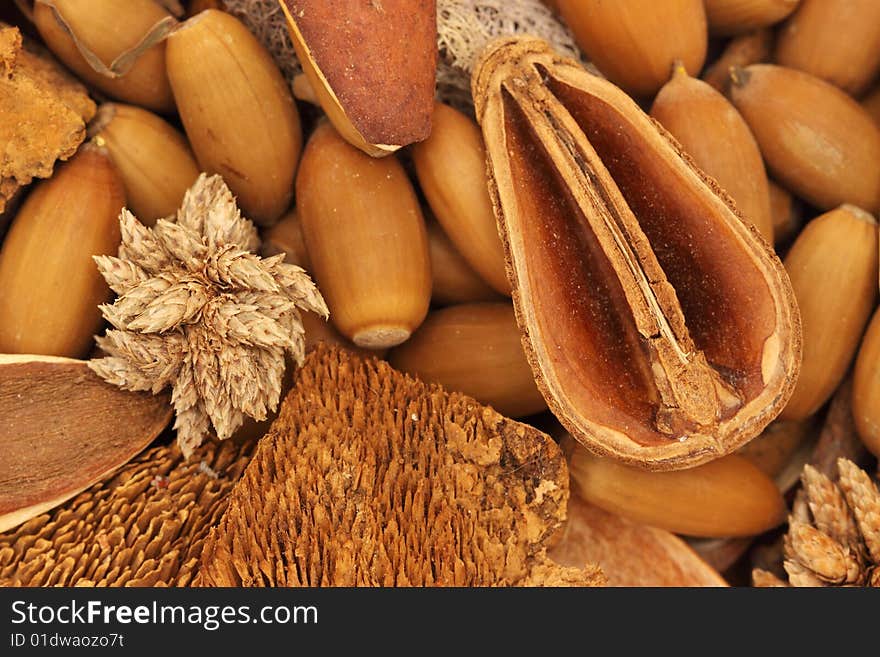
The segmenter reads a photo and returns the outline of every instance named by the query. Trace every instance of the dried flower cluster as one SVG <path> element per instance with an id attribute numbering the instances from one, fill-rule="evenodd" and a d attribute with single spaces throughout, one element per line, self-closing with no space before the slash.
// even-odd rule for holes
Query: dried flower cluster
<path id="1" fill-rule="evenodd" d="M 304 358 L 304 334 L 299 308 L 327 316 L 328 310 L 320 293 L 302 268 L 283 262 L 284 254 L 262 259 L 253 253 L 260 246 L 255 226 L 241 216 L 233 196 L 220 177 L 202 175 L 187 193 L 176 218 L 161 220 L 150 230 L 125 209 L 120 216 L 122 239 L 118 257 L 96 256 L 101 273 L 118 296 L 115 302 L 100 307 L 113 328 L 97 341 L 108 357 L 92 360 L 90 366 L 103 379 L 126 390 L 149 390 L 155 393 L 171 385 L 179 443 L 185 455 L 190 453 L 213 428 L 220 440 L 227 438 L 242 424 L 246 415 L 262 421 L 278 404 L 287 353 L 299 364 Z"/>
<path id="2" fill-rule="evenodd" d="M 830 586 L 880 586 L 880 492 L 867 473 L 847 459 L 839 459 L 837 463 L 839 478 L 836 483 L 810 465 L 805 466 L 802 478 L 803 487 L 795 501 L 784 541 L 784 566 L 790 585 L 797 587 Z M 756 586 L 785 586 L 784 582 L 768 571 L 757 569 L 752 574 Z"/>

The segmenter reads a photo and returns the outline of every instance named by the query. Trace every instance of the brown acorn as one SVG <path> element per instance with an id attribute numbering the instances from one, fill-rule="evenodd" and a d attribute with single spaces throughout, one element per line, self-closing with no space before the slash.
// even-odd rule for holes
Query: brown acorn
<path id="1" fill-rule="evenodd" d="M 748 124 L 758 143 L 765 162 L 774 177 L 799 196 L 825 211 L 847 202 L 874 212 L 880 207 L 880 129 L 861 106 L 840 89 L 811 75 L 793 69 L 767 64 L 757 64 L 733 71 L 728 95 Z"/>
<path id="2" fill-rule="evenodd" d="M 19 210 L 0 251 L 0 353 L 25 353 L 79 358 L 85 356 L 92 346 L 93 336 L 101 328 L 102 318 L 98 305 L 106 301 L 111 292 L 92 259 L 94 255 L 115 254 L 120 241 L 118 216 L 125 202 L 123 182 L 106 150 L 87 144 L 68 162 L 60 166 L 51 178 L 38 184 Z"/>
<path id="3" fill-rule="evenodd" d="M 758 146 L 745 121 L 725 97 L 705 82 L 689 76 L 683 66 L 676 64 L 670 81 L 660 90 L 651 108 L 651 116 L 657 120 L 680 142 L 684 149 L 704 172 L 715 178 L 718 183 L 734 200 L 739 211 L 746 221 L 752 223 L 769 243 L 773 243 L 773 229 L 767 176 Z"/>
<path id="4" fill-rule="evenodd" d="M 772 180 L 768 180 L 771 215 L 773 226 L 774 243 L 778 246 L 786 243 L 797 234 L 803 222 L 803 208 L 801 202 L 797 199 L 787 190 Z"/>
<path id="5" fill-rule="evenodd" d="M 413 147 L 412 154 L 419 183 L 434 214 L 449 238 L 472 268 L 496 291 L 509 296 L 510 286 L 505 269 L 503 249 L 489 195 L 485 161 L 485 150 L 478 126 L 468 117 L 448 105 L 437 103 L 434 108 L 432 133 L 429 138 Z"/>
<path id="6" fill-rule="evenodd" d="M 415 192 L 402 166 L 395 157 L 374 159 L 347 143 L 328 122 L 323 122 L 313 133 L 305 150 L 296 182 L 297 212 L 315 277 L 330 309 L 331 320 L 339 331 L 360 346 L 372 348 L 391 347 L 407 340 L 424 319 L 430 302 L 431 276 L 425 224 Z"/>
<path id="7" fill-rule="evenodd" d="M 524 353 L 512 306 L 509 302 L 464 304 L 433 311 L 409 341 L 389 352 L 388 361 L 397 369 L 415 375 L 428 382 L 438 383 L 448 390 L 462 392 L 508 416 L 519 417 L 536 413 L 546 409 L 546 404 L 537 388 Z"/>
<path id="8" fill-rule="evenodd" d="M 174 215 L 180 206 L 185 193 L 198 177 L 199 169 L 191 150 L 184 136 L 157 115 L 135 106 L 107 103 L 102 106 L 89 128 L 89 134 L 107 148 L 125 184 L 128 208 L 146 225 L 152 225 L 159 219 Z"/>
<path id="9" fill-rule="evenodd" d="M 51 0 L 37 0 L 34 6 L 33 21 L 44 41 L 57 57 L 83 80 L 111 97 L 164 113 L 174 112 L 174 100 L 166 72 L 165 45 L 161 40 L 148 47 L 151 39 L 160 40 L 176 22 L 168 11 L 152 0 Z"/>
<path id="10" fill-rule="evenodd" d="M 853 382 L 852 410 L 856 428 L 863 443 L 874 455 L 880 457 L 880 309 L 875 313 L 865 334 L 857 357 Z"/>
<path id="11" fill-rule="evenodd" d="M 779 417 L 784 419 L 801 420 L 813 414 L 828 400 L 843 378 L 854 356 L 866 324 L 875 306 L 878 289 L 878 228 L 873 216 L 857 207 L 844 205 L 809 222 L 790 249 L 784 261 L 801 313 L 803 332 L 803 357 L 800 375 L 791 398 Z"/>
<path id="12" fill-rule="evenodd" d="M 464 259 L 435 220 L 429 220 L 427 224 L 428 242 L 432 273 L 432 303 L 439 305 L 446 305 L 500 300 L 502 296 L 486 284 Z"/>
<path id="13" fill-rule="evenodd" d="M 710 32 L 716 35 L 726 35 L 739 34 L 757 28 L 770 26 L 784 19 L 798 7 L 800 0 L 705 0 L 706 13 Z"/>
<path id="14" fill-rule="evenodd" d="M 797 10 L 780 30 L 776 45 L 775 60 L 781 65 L 801 70 L 827 81 L 856 96 L 862 93 L 880 71 L 880 3 L 875 0 L 802 0 Z"/>
<path id="15" fill-rule="evenodd" d="M 880 126 L 880 85 L 876 85 L 874 89 L 869 92 L 862 100 L 861 105 L 869 114 L 877 125 Z"/>
<path id="16" fill-rule="evenodd" d="M 578 44 L 587 56 L 607 78 L 634 96 L 651 96 L 667 81 L 674 60 L 680 60 L 691 75 L 697 75 L 703 66 L 707 48 L 707 24 L 702 0 L 631 0 L 627 2 L 608 2 L 604 0 L 558 0 L 559 9 L 564 20 L 571 29 Z"/>
<path id="17" fill-rule="evenodd" d="M 729 72 L 732 67 L 743 67 L 767 61 L 771 55 L 773 42 L 773 35 L 770 29 L 764 28 L 743 34 L 731 39 L 719 57 L 707 67 L 702 76 L 703 80 L 718 90 L 723 92 L 729 83 Z"/>

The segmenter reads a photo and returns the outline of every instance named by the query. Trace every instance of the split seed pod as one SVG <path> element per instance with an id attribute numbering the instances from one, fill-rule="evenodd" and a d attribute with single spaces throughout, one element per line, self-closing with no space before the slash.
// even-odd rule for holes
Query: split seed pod
<path id="1" fill-rule="evenodd" d="M 389 361 L 395 368 L 418 376 L 428 382 L 438 383 L 448 390 L 462 392 L 510 417 L 520 417 L 546 410 L 546 404 L 537 388 L 524 353 L 513 309 L 508 302 L 457 305 L 432 312 L 410 340 L 390 352 Z"/>
<path id="2" fill-rule="evenodd" d="M 199 168 L 185 138 L 162 118 L 148 111 L 134 106 L 109 103 L 102 106 L 89 129 L 90 135 L 97 138 L 110 154 L 124 182 L 128 208 L 144 223 L 151 226 L 159 219 L 174 215 L 180 206 L 186 191 L 198 178 Z"/>
<path id="3" fill-rule="evenodd" d="M 432 288 L 431 299 L 434 304 L 445 305 L 499 300 L 501 296 L 484 282 L 465 260 L 436 221 L 432 220 L 427 222 L 428 243 L 432 274 Z"/>
<path id="4" fill-rule="evenodd" d="M 863 443 L 874 454 L 880 457 L 880 311 L 876 311 L 866 332 L 857 358 L 853 383 L 852 410 L 856 428 Z"/>
<path id="5" fill-rule="evenodd" d="M 474 72 L 473 89 L 477 116 L 483 128 L 491 176 L 490 189 L 507 258 L 517 316 L 529 362 L 551 410 L 578 440 L 595 452 L 651 469 L 673 469 L 693 466 L 731 452 L 759 433 L 784 406 L 797 374 L 800 352 L 800 327 L 794 297 L 782 265 L 754 228 L 741 221 L 722 192 L 681 154 L 674 142 L 626 94 L 609 82 L 585 72 L 576 62 L 554 56 L 545 42 L 533 39 L 501 39 L 489 47 Z"/>
<path id="6" fill-rule="evenodd" d="M 509 295 L 510 288 L 505 269 L 504 254 L 489 196 L 485 160 L 485 150 L 479 128 L 471 119 L 448 105 L 437 103 L 434 108 L 433 127 L 430 137 L 413 148 L 412 153 L 419 183 L 434 214 L 455 246 L 469 264 L 499 293 Z"/>
<path id="7" fill-rule="evenodd" d="M 685 535 L 718 538 L 756 535 L 773 528 L 784 520 L 786 505 L 774 481 L 746 459 L 733 454 L 691 469 L 674 472 L 645 472 L 608 459 L 599 458 L 580 448 L 575 448 L 569 462 L 573 490 L 589 502 L 601 508 L 634 521 Z"/>
<path id="8" fill-rule="evenodd" d="M 68 162 L 60 166 L 52 178 L 38 184 L 18 212 L 0 251 L 0 353 L 23 353 L 75 357 L 82 357 L 87 354 L 102 323 L 99 305 L 107 300 L 110 291 L 92 259 L 93 255 L 116 253 L 120 240 L 118 216 L 125 202 L 123 183 L 108 154 L 102 149 L 87 144 Z"/>
<path id="9" fill-rule="evenodd" d="M 710 33 L 721 35 L 739 34 L 752 29 L 770 26 L 782 20 L 792 13 L 798 7 L 800 0 L 704 0 Z"/>
<path id="10" fill-rule="evenodd" d="M 785 419 L 803 419 L 816 412 L 826 402 L 842 380 L 854 356 L 866 324 L 876 303 L 878 283 L 878 229 L 874 217 L 856 207 L 846 205 L 814 219 L 808 223 L 791 248 L 785 260 L 801 313 L 803 325 L 803 362 L 799 379 L 790 400 L 781 415 Z"/>
<path id="11" fill-rule="evenodd" d="M 626 2 L 608 2 L 604 0 L 559 0 L 558 5 L 563 18 L 571 29 L 580 48 L 607 78 L 634 96 L 651 96 L 667 81 L 674 60 L 680 60 L 691 75 L 697 75 L 703 66 L 707 49 L 707 33 L 706 18 L 702 0 L 630 0 Z"/>
<path id="12" fill-rule="evenodd" d="M 404 146 L 424 139 L 431 133 L 431 112 L 434 100 L 437 57 L 435 0 L 386 0 L 370 2 L 347 0 L 280 0 L 297 55 L 312 88 L 328 117 L 342 137 L 371 156 L 382 157 Z"/>
<path id="13" fill-rule="evenodd" d="M 232 16 L 209 8 L 185 22 L 167 40 L 168 74 L 187 135 L 202 170 L 221 175 L 235 195 L 246 216 L 261 225 L 271 225 L 289 207 L 292 196 L 294 176 L 302 145 L 302 135 L 298 113 L 288 86 L 270 55 L 242 23 Z"/>
<path id="14" fill-rule="evenodd" d="M 176 23 L 173 17 L 154 0 L 37 0 L 33 14 L 35 24 L 41 36 L 55 55 L 84 81 L 114 98 L 164 113 L 174 111 L 174 100 L 166 72 L 165 47 L 161 40 Z"/>
<path id="15" fill-rule="evenodd" d="M 431 276 L 425 225 L 415 192 L 401 164 L 393 157 L 378 159 L 371 158 L 344 141 L 329 123 L 323 122 L 313 133 L 305 150 L 296 183 L 297 211 L 316 279 L 330 309 L 330 318 L 339 331 L 360 346 L 375 348 L 391 347 L 405 341 L 424 319 L 430 302 Z"/>
<path id="16" fill-rule="evenodd" d="M 730 194 L 744 218 L 753 224 L 769 243 L 773 243 L 773 229 L 767 176 L 758 146 L 745 121 L 723 95 L 701 80 L 690 77 L 682 66 L 676 64 L 671 80 L 660 90 L 651 108 L 651 116 L 662 124 L 680 143 L 684 150 L 704 172 L 715 178 L 719 185 Z"/>
<path id="17" fill-rule="evenodd" d="M 880 129 L 858 103 L 836 87 L 813 76 L 793 69 L 767 64 L 758 64 L 731 71 L 732 83 L 729 88 L 729 97 L 748 124 L 760 147 L 764 160 L 774 177 L 802 198 L 822 209 L 828 210 L 844 203 L 850 203 L 869 210 L 880 209 Z"/>
<path id="18" fill-rule="evenodd" d="M 781 65 L 801 70 L 832 83 L 855 96 L 861 95 L 880 70 L 880 3 L 876 0 L 802 0 L 797 10 L 780 31 L 774 59 Z"/>

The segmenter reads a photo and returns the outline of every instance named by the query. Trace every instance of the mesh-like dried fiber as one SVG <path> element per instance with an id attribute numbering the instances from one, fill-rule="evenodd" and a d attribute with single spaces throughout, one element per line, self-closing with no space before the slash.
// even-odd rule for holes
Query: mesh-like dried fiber
<path id="1" fill-rule="evenodd" d="M 563 520 L 568 496 L 568 473 L 561 450 L 549 437 L 531 427 L 509 420 L 463 395 L 447 393 L 395 371 L 386 363 L 322 344 L 307 358 L 272 428 L 262 440 L 230 499 L 228 509 L 205 543 L 197 585 L 360 586 L 595 584 L 604 581 L 598 567 L 563 568 L 546 557 L 546 545 Z"/>
<path id="2" fill-rule="evenodd" d="M 484 46 L 496 37 L 529 34 L 543 38 L 553 45 L 561 55 L 579 59 L 580 53 L 570 32 L 540 0 L 437 0 L 437 18 L 439 55 L 437 76 L 438 98 L 460 108 L 471 105 L 470 92 L 470 74 L 476 60 Z M 223 0 L 226 10 L 240 18 L 271 53 L 289 82 L 302 71 L 287 29 L 286 20 L 277 0 Z"/>
<path id="3" fill-rule="evenodd" d="M 225 509 L 228 494 L 241 474 L 255 445 L 255 441 L 241 442 L 234 438 L 219 444 L 213 443 L 202 446 L 185 462 L 177 446 L 152 448 L 138 456 L 107 481 L 92 487 L 53 511 L 36 517 L 8 533 L 0 535 L 0 586 L 132 586 L 187 585 L 191 581 L 204 538 Z"/>

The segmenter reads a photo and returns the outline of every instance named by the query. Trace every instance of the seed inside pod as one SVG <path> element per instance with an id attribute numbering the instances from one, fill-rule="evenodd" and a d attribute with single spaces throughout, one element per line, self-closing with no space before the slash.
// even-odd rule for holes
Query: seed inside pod
<path id="1" fill-rule="evenodd" d="M 803 362 L 796 388 L 782 414 L 785 419 L 802 419 L 816 412 L 826 402 L 842 380 L 859 344 L 859 340 L 876 302 L 878 290 L 878 228 L 873 216 L 856 207 L 845 205 L 810 221 L 794 243 L 785 260 L 801 313 L 803 325 Z"/>
<path id="2" fill-rule="evenodd" d="M 706 13 L 710 32 L 720 35 L 738 34 L 752 29 L 769 26 L 784 19 L 798 7 L 800 0 L 705 0 Z"/>
<path id="3" fill-rule="evenodd" d="M 680 143 L 685 151 L 702 170 L 714 178 L 722 188 L 730 194 L 745 220 L 753 224 L 769 243 L 773 243 L 773 232 L 767 176 L 758 146 L 745 121 L 725 97 L 703 81 L 690 77 L 681 65 L 677 63 L 670 81 L 660 90 L 651 108 L 651 116 L 660 122 Z"/>
<path id="4" fill-rule="evenodd" d="M 630 0 L 626 2 L 608 2 L 604 0 L 558 0 L 558 6 L 563 18 L 573 31 L 578 44 L 587 56 L 607 78 L 634 96 L 650 96 L 667 81 L 673 62 L 680 59 L 690 75 L 697 75 L 703 66 L 707 49 L 707 35 L 706 18 L 702 0 Z"/>
<path id="5" fill-rule="evenodd" d="M 856 363 L 853 384 L 852 410 L 856 428 L 866 447 L 874 454 L 880 456 L 880 311 L 876 311 L 863 339 Z"/>
<path id="6" fill-rule="evenodd" d="M 801 0 L 797 10 L 779 32 L 774 60 L 781 65 L 804 71 L 838 86 L 854 96 L 861 95 L 880 70 L 880 3 L 875 0 Z"/>
<path id="7" fill-rule="evenodd" d="M 607 81 L 587 73 L 574 61 L 556 57 L 545 43 L 534 39 L 501 39 L 487 49 L 473 76 L 473 94 L 487 149 L 494 206 L 506 252 L 516 312 L 530 364 L 550 408 L 575 437 L 596 452 L 655 470 L 693 466 L 734 450 L 759 433 L 784 405 L 798 372 L 800 322 L 789 281 L 769 245 L 740 220 L 722 195 L 625 93 Z"/>
<path id="8" fill-rule="evenodd" d="M 858 103 L 836 87 L 813 76 L 793 69 L 767 64 L 757 64 L 741 69 L 733 69 L 729 96 L 750 127 L 758 143 L 765 162 L 774 177 L 802 198 L 827 211 L 845 202 L 870 210 L 880 208 L 880 130 Z"/>

